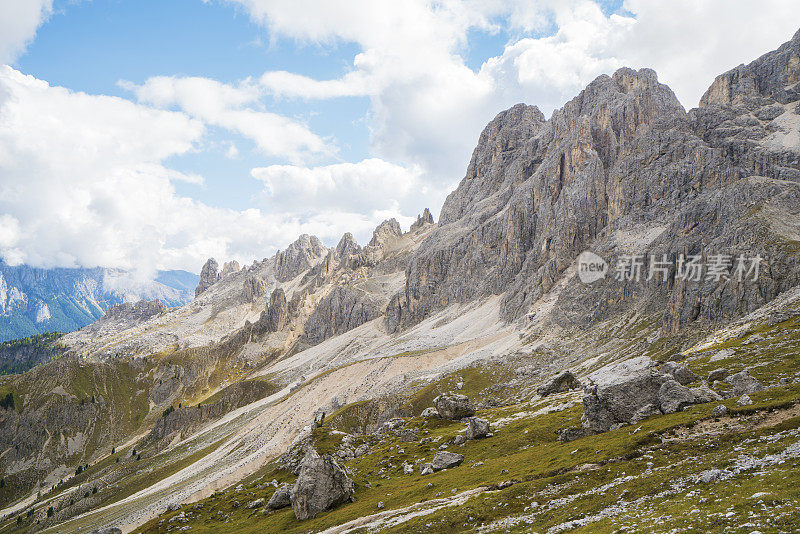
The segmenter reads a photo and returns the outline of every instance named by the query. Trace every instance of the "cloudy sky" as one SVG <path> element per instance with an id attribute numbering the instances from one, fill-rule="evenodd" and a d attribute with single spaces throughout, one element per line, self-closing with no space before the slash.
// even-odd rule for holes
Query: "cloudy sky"
<path id="1" fill-rule="evenodd" d="M 561 0 L 155 0 L 0 0 L 0 257 L 8 263 L 41 266 L 107 266 L 141 270 L 180 268 L 197 272 L 207 256 L 247 263 L 270 255 L 302 233 L 316 234 L 329 246 L 349 230 L 363 243 L 381 220 L 395 216 L 405 228 L 425 206 L 437 214 L 446 195 L 462 177 L 482 127 L 501 110 L 519 102 L 537 105 L 548 116 L 597 76 L 622 66 L 654 68 L 687 108 L 693 107 L 716 74 L 752 59 L 790 39 L 800 25 L 796 0 L 634 0 L 602 2 Z"/>

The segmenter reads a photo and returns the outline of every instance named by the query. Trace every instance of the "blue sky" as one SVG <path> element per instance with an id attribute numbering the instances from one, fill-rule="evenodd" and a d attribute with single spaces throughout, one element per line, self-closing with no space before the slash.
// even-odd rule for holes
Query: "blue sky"
<path id="1" fill-rule="evenodd" d="M 13 65 L 20 70 L 56 85 L 94 94 L 104 94 L 130 98 L 130 92 L 118 86 L 120 80 L 142 83 L 152 76 L 168 75 L 209 77 L 224 82 L 233 82 L 271 70 L 289 70 L 307 75 L 326 78 L 339 76 L 348 69 L 357 50 L 353 44 L 339 42 L 329 46 L 296 43 L 286 39 L 272 39 L 268 30 L 253 23 L 242 8 L 230 4 L 192 0 L 102 0 L 84 1 L 62 0 L 54 2 L 54 14 L 38 31 L 35 40 Z M 168 163 L 181 170 L 202 174 L 206 179 L 204 186 L 179 184 L 178 191 L 203 201 L 235 209 L 244 209 L 252 205 L 262 187 L 249 174 L 251 167 L 281 162 L 280 158 L 264 158 L 245 148 L 250 144 L 240 137 L 211 131 L 207 150 L 172 158 Z M 269 100 L 270 108 L 301 119 L 322 135 L 340 140 L 341 157 L 346 160 L 362 159 L 368 155 L 368 132 L 361 120 L 370 105 L 365 96 L 328 102 L 305 103 Z M 223 142 L 230 139 L 242 146 L 242 158 L 225 158 Z"/>
<path id="2" fill-rule="evenodd" d="M 207 256 L 247 262 L 270 255 L 303 232 L 317 234 L 332 246 L 348 230 L 364 243 L 380 220 L 395 216 L 406 227 L 425 206 L 437 213 L 446 195 L 461 179 L 481 129 L 498 112 L 520 101 L 537 105 L 547 116 L 597 76 L 624 66 L 654 68 L 687 107 L 692 107 L 714 76 L 789 39 L 800 23 L 790 0 L 709 2 L 636 0 L 595 3 L 589 0 L 386 1 L 244 0 L 0 0 L 0 79 L 0 172 L 0 256 L 5 262 L 47 266 L 109 266 L 152 272 L 156 267 L 197 270 Z"/>

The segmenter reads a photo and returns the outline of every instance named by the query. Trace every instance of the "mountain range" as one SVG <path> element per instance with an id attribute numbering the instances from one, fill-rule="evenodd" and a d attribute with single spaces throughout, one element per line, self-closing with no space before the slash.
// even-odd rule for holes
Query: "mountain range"
<path id="1" fill-rule="evenodd" d="M 363 246 L 348 233 L 329 249 L 314 236 L 302 235 L 284 250 L 246 266 L 210 258 L 203 266 L 189 302 L 175 308 L 153 299 L 115 304 L 90 325 L 62 336 L 33 370 L 0 378 L 0 530 L 30 532 L 621 532 L 788 532 L 800 525 L 800 498 L 796 486 L 800 465 L 800 31 L 780 48 L 717 76 L 696 108 L 687 111 L 652 70 L 623 68 L 599 77 L 547 119 L 536 106 L 520 104 L 498 114 L 483 130 L 461 183 L 445 200 L 437 221 L 427 209 L 407 231 L 393 219 L 382 222 Z"/>
<path id="2" fill-rule="evenodd" d="M 80 329 L 100 318 L 111 305 L 122 302 L 146 299 L 159 299 L 168 306 L 180 306 L 191 300 L 198 276 L 185 271 L 159 271 L 153 281 L 139 282 L 123 270 L 96 268 L 35 268 L 23 265 L 11 266 L 0 261 L 0 342 L 55 331 L 68 332 Z"/>

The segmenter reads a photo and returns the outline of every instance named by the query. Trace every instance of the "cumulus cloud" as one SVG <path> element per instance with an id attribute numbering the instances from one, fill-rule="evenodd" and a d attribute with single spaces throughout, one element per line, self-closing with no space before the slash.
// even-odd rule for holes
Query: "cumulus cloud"
<path id="1" fill-rule="evenodd" d="M 196 271 L 208 255 L 245 261 L 267 256 L 302 232 L 312 232 L 333 241 L 352 226 L 366 234 L 366 228 L 377 225 L 384 213 L 353 214 L 317 213 L 304 216 L 251 209 L 240 211 L 209 206 L 175 193 L 175 180 L 198 181 L 198 177 L 180 173 L 164 164 L 169 157 L 193 151 L 205 132 L 202 122 L 180 112 L 155 109 L 115 97 L 90 95 L 54 86 L 4 65 L 0 69 L 0 255 L 5 261 L 40 266 L 102 266 L 135 269 L 151 274 L 157 268 L 184 268 Z"/>
<path id="2" fill-rule="evenodd" d="M 653 67 L 687 107 L 694 106 L 715 75 L 778 46 L 797 30 L 794 0 L 741 1 L 627 0 L 619 14 L 607 14 L 590 0 L 331 1 L 227 0 L 242 6 L 254 21 L 269 29 L 272 39 L 287 38 L 322 46 L 338 42 L 355 43 L 360 49 L 343 75 L 326 80 L 288 71 L 253 72 L 253 77 L 232 84 L 199 77 L 158 76 L 137 84 L 121 82 L 135 96 L 135 101 L 68 91 L 6 67 L 0 68 L 0 254 L 6 261 L 43 266 L 96 265 L 145 269 L 181 267 L 196 270 L 209 255 L 243 261 L 267 256 L 302 232 L 315 234 L 332 244 L 347 230 L 363 241 L 379 221 L 394 216 L 405 226 L 425 205 L 437 210 L 449 189 L 462 177 L 481 129 L 498 112 L 520 101 L 537 105 L 548 115 L 597 76 L 622 66 Z M 241 137 L 251 140 L 262 154 L 288 163 L 254 168 L 250 175 L 264 185 L 259 207 L 239 211 L 206 205 L 176 192 L 175 181 L 201 183 L 203 177 L 179 172 L 166 163 L 172 158 L 207 148 L 203 143 L 209 126 L 235 133 L 235 139 L 219 141 L 227 157 L 240 159 Z M 275 113 L 264 105 L 267 96 L 313 100 L 356 96 L 369 98 L 370 109 L 363 121 L 370 133 L 370 157 L 354 162 L 339 162 L 333 140 L 319 136 L 301 121 Z M 0 1 L 0 61 L 14 61 L 53 7 L 50 0 Z M 476 32 L 502 32 L 510 41 L 476 69 L 464 59 Z"/>
<path id="3" fill-rule="evenodd" d="M 0 0 L 0 45 L 0 64 L 13 62 L 24 50 L 27 45 L 33 38 L 38 28 L 52 13 L 53 0 Z"/>
<path id="4" fill-rule="evenodd" d="M 665 10 L 665 3 L 654 0 L 625 0 L 624 7 L 634 15 L 636 22 L 612 50 L 614 54 L 626 58 L 631 66 L 655 68 L 662 82 L 668 84 L 687 108 L 695 107 L 715 76 L 740 64 L 749 62 L 789 40 L 800 26 L 800 19 L 797 15 L 797 3 L 793 0 L 765 0 L 757 2 L 742 0 L 715 0 L 703 2 L 688 0 L 678 0 L 669 3 L 669 8 Z"/>
<path id="5" fill-rule="evenodd" d="M 195 183 L 202 178 L 181 173 L 164 164 L 171 157 L 195 150 L 205 131 L 203 122 L 182 112 L 156 109 L 120 98 L 91 95 L 54 86 L 4 65 L 0 69 L 0 255 L 8 263 L 41 266 L 100 266 L 136 269 L 146 278 L 158 268 L 182 268 L 196 271 L 208 255 L 245 262 L 270 255 L 302 233 L 312 233 L 331 243 L 349 230 L 365 241 L 374 227 L 387 217 L 397 217 L 406 227 L 412 219 L 403 215 L 401 204 L 420 191 L 416 172 L 375 159 L 308 169 L 290 165 L 256 168 L 252 175 L 266 184 L 268 210 L 254 208 L 239 211 L 210 206 L 177 194 L 173 183 L 178 180 Z"/>
<path id="6" fill-rule="evenodd" d="M 402 218 L 401 212 L 412 213 L 417 208 L 421 198 L 437 197 L 437 193 L 421 179 L 421 169 L 417 167 L 406 168 L 374 157 L 355 163 L 343 163 L 314 167 L 287 165 L 275 165 L 253 169 L 251 175 L 264 183 L 264 196 L 271 211 L 299 214 L 323 212 L 333 206 L 345 212 L 360 213 L 386 212 Z"/>
<path id="7" fill-rule="evenodd" d="M 310 0 L 287 3 L 274 0 L 228 0 L 244 6 L 253 20 L 267 27 L 274 34 L 310 43 L 352 42 L 361 46 L 350 70 L 338 78 L 322 80 L 283 71 L 266 72 L 258 81 L 274 95 L 311 99 L 364 95 L 371 97 L 371 110 L 368 118 L 374 155 L 422 167 L 430 184 L 451 184 L 459 179 L 482 126 L 497 112 L 521 101 L 539 106 L 546 115 L 561 106 L 599 74 L 610 73 L 620 66 L 653 67 L 687 107 L 693 107 L 716 74 L 770 50 L 788 39 L 797 28 L 794 0 L 771 0 L 756 3 L 744 0 L 678 1 L 666 4 L 660 0 L 626 0 L 621 14 L 605 14 L 596 3 L 589 0 L 478 2 L 468 0 L 433 3 L 422 0 L 405 2 L 347 1 L 314 2 Z M 500 30 L 522 37 L 511 39 L 501 54 L 490 58 L 476 72 L 466 66 L 462 53 L 469 44 L 470 32 Z"/>
<path id="8" fill-rule="evenodd" d="M 261 109 L 261 89 L 247 80 L 237 85 L 224 84 L 214 80 L 198 77 L 173 77 L 160 76 L 149 78 L 142 86 L 125 81 L 120 82 L 121 86 L 134 92 L 138 101 L 164 109 L 177 108 L 208 124 L 218 126 L 237 133 L 254 141 L 262 153 L 271 156 L 284 158 L 297 162 L 314 155 L 329 155 L 336 151 L 333 146 L 310 130 L 306 125 L 284 116 Z"/>

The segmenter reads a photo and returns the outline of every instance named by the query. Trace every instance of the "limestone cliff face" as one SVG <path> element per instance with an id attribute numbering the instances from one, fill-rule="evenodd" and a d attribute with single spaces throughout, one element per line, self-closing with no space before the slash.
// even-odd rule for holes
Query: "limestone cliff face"
<path id="1" fill-rule="evenodd" d="M 136 322 L 141 322 L 165 312 L 167 308 L 161 301 L 157 300 L 148 301 L 142 300 L 136 303 L 123 303 L 112 305 L 107 311 L 103 319 Z"/>
<path id="2" fill-rule="evenodd" d="M 687 114 L 668 87 L 659 83 L 653 70 L 620 69 L 611 76 L 600 76 L 548 120 L 533 106 L 518 105 L 498 115 L 483 132 L 463 180 L 443 205 L 438 227 L 417 251 L 409 265 L 405 289 L 391 300 L 386 321 L 390 331 L 414 324 L 432 312 L 453 303 L 504 293 L 502 313 L 508 320 L 520 316 L 558 280 L 581 252 L 591 248 L 610 260 L 625 254 L 668 254 L 673 261 L 678 254 L 762 254 L 775 266 L 754 284 L 686 283 L 676 280 L 674 268 L 663 281 L 635 285 L 620 283 L 610 277 L 588 290 L 576 281 L 567 286 L 555 311 L 558 321 L 585 325 L 638 302 L 650 310 L 664 310 L 664 322 L 671 330 L 699 318 L 712 320 L 739 315 L 757 307 L 798 282 L 797 259 L 780 247 L 794 231 L 776 227 L 776 217 L 797 221 L 797 183 L 800 179 L 800 148 L 796 141 L 800 120 L 798 116 L 797 54 L 799 35 L 778 50 L 718 78 L 703 100 L 704 106 Z"/>
<path id="3" fill-rule="evenodd" d="M 274 290 L 270 297 L 267 309 L 262 315 L 260 322 L 263 322 L 267 332 L 276 332 L 282 329 L 287 323 L 289 314 L 287 300 L 283 289 L 278 288 Z"/>
<path id="4" fill-rule="evenodd" d="M 337 286 L 321 301 L 305 323 L 305 341 L 311 344 L 317 344 L 329 338 L 357 327 L 380 316 L 383 311 L 380 300 L 360 290 L 343 286 Z"/>

